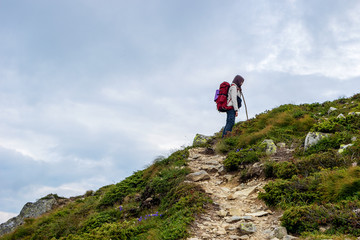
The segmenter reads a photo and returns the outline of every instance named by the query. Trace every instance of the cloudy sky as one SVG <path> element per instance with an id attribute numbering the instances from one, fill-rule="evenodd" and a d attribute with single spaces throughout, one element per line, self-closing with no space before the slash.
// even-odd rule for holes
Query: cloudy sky
<path id="1" fill-rule="evenodd" d="M 243 89 L 250 116 L 289 102 L 294 104 L 320 102 L 351 96 L 360 91 L 360 0 L 223 0 L 54 0 L 0 0 L 0 223 L 19 213 L 25 202 L 32 202 L 52 192 L 66 197 L 79 195 L 90 189 L 95 190 L 102 186 L 115 183 L 150 164 L 158 155 L 164 155 L 191 143 L 196 133 L 211 135 L 220 130 L 225 122 L 225 115 L 217 112 L 213 100 L 215 90 L 222 81 L 231 81 L 237 73 L 245 78 Z M 243 110 L 236 121 L 245 121 L 246 116 Z"/>

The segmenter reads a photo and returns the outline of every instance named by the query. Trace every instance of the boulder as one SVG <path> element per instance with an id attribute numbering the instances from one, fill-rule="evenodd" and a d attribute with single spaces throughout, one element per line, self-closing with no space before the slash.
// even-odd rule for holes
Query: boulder
<path id="1" fill-rule="evenodd" d="M 316 144 L 322 139 L 329 136 L 330 135 L 326 133 L 314 132 L 309 132 L 306 137 L 305 140 L 304 147 L 305 151 L 311 146 Z"/>
<path id="2" fill-rule="evenodd" d="M 277 149 L 277 148 L 273 140 L 269 139 L 265 139 L 260 145 L 260 148 L 264 150 L 267 155 L 270 155 L 276 153 Z"/>
<path id="3" fill-rule="evenodd" d="M 201 134 L 196 134 L 196 135 L 193 141 L 193 146 L 199 146 L 204 144 L 208 142 L 207 141 L 211 139 L 211 137 L 210 136 L 206 136 Z"/>

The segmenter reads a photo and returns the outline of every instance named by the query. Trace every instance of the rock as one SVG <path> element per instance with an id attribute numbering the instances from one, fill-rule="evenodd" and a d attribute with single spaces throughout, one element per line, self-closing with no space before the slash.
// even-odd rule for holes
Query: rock
<path id="1" fill-rule="evenodd" d="M 265 211 L 261 211 L 259 212 L 251 213 L 247 213 L 248 216 L 259 217 L 265 216 L 269 214 L 269 213 Z"/>
<path id="2" fill-rule="evenodd" d="M 342 113 L 338 115 L 337 118 L 346 118 Z"/>
<path id="3" fill-rule="evenodd" d="M 276 227 L 274 230 L 274 237 L 279 238 L 277 239 L 282 239 L 287 235 L 287 231 L 285 227 L 279 226 L 280 227 Z"/>
<path id="4" fill-rule="evenodd" d="M 273 234 L 273 231 L 271 229 L 267 229 L 262 232 L 266 240 L 267 239 L 271 239 Z"/>
<path id="5" fill-rule="evenodd" d="M 345 149 L 351 146 L 353 146 L 353 144 L 348 144 L 344 145 L 346 144 L 341 144 L 340 146 L 340 150 L 339 148 L 338 153 L 340 153 L 340 154 L 344 152 Z"/>
<path id="6" fill-rule="evenodd" d="M 322 139 L 329 136 L 330 135 L 326 133 L 314 132 L 309 132 L 306 136 L 304 145 L 305 151 L 311 146 L 316 144 Z"/>
<path id="7" fill-rule="evenodd" d="M 298 239 L 298 238 L 290 235 L 286 235 L 283 239 L 284 240 L 289 240 Z"/>
<path id="8" fill-rule="evenodd" d="M 199 146 L 206 143 L 207 141 L 211 139 L 211 137 L 210 136 L 206 136 L 201 134 L 196 134 L 196 135 L 193 141 L 193 146 Z"/>
<path id="9" fill-rule="evenodd" d="M 230 235 L 229 237 L 230 239 L 234 239 L 235 240 L 240 239 L 240 237 L 236 235 Z"/>
<path id="10" fill-rule="evenodd" d="M 276 153 L 277 149 L 277 148 L 273 140 L 269 139 L 266 139 L 260 144 L 260 148 L 264 150 L 267 155 L 270 155 Z"/>
<path id="11" fill-rule="evenodd" d="M 238 224 L 237 229 L 241 235 L 250 234 L 251 234 L 256 232 L 256 228 L 255 224 L 254 224 L 250 222 L 245 222 L 247 223 L 239 223 L 239 226 Z"/>
<path id="12" fill-rule="evenodd" d="M 337 110 L 337 108 L 331 107 L 330 107 L 328 111 L 328 115 L 329 114 L 332 112 Z"/>
<path id="13" fill-rule="evenodd" d="M 247 235 L 243 235 L 242 237 L 241 235 L 239 239 L 246 240 L 251 238 Z"/>
<path id="14" fill-rule="evenodd" d="M 355 136 L 351 138 L 351 141 L 354 142 L 357 140 L 357 136 L 356 138 Z"/>
<path id="15" fill-rule="evenodd" d="M 230 200 L 235 200 L 236 198 L 237 197 L 232 194 L 231 194 L 227 196 L 227 199 Z"/>
<path id="16" fill-rule="evenodd" d="M 23 224 L 24 223 L 24 219 L 29 218 L 34 218 L 38 217 L 51 210 L 58 202 L 54 194 L 50 194 L 47 196 L 39 200 L 34 203 L 29 202 L 25 204 L 21 211 L 19 215 L 15 217 L 10 219 L 6 222 L 2 224 L 0 224 L 0 236 L 1 236 L 12 231 L 17 227 Z"/>
<path id="17" fill-rule="evenodd" d="M 286 144 L 282 142 L 281 143 L 277 143 L 277 146 L 280 148 L 285 148 L 286 146 Z"/>
<path id="18" fill-rule="evenodd" d="M 207 171 L 205 172 L 214 173 L 218 172 L 221 166 L 209 165 L 203 165 L 201 168 L 201 169 Z"/>
<path id="19" fill-rule="evenodd" d="M 237 222 L 241 220 L 242 220 L 242 218 L 238 216 L 233 216 L 225 221 L 228 223 L 232 223 Z"/>
<path id="20" fill-rule="evenodd" d="M 348 115 L 360 115 L 360 112 L 349 112 Z"/>
<path id="21" fill-rule="evenodd" d="M 229 211 L 229 215 L 234 216 L 238 216 L 243 215 L 243 211 L 239 208 L 235 207 L 234 208 L 230 208 Z"/>
<path id="22" fill-rule="evenodd" d="M 223 217 L 227 216 L 227 211 L 223 210 L 221 210 L 217 212 L 218 216 Z"/>
<path id="23" fill-rule="evenodd" d="M 193 173 L 188 174 L 186 177 L 188 180 L 196 182 L 199 181 L 207 180 L 211 178 L 210 177 L 208 173 L 206 171 L 202 170 L 201 171 Z"/>
<path id="24" fill-rule="evenodd" d="M 241 219 L 244 220 L 250 221 L 253 220 L 253 217 L 248 215 L 244 215 L 246 216 L 242 216 Z"/>
<path id="25" fill-rule="evenodd" d="M 236 192 L 232 195 L 237 198 L 239 198 L 237 197 L 244 198 L 248 196 L 255 191 L 258 187 L 258 185 L 255 186 L 246 188 L 246 189 L 239 191 Z"/>
<path id="26" fill-rule="evenodd" d="M 260 162 L 257 162 L 252 165 L 248 167 L 247 168 L 246 173 L 240 176 L 240 182 L 245 182 L 250 179 L 259 178 L 261 178 L 265 176 L 264 168 L 264 164 Z"/>

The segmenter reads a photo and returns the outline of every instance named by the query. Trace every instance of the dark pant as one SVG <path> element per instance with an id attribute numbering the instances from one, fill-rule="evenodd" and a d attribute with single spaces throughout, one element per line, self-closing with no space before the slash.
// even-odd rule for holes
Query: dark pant
<path id="1" fill-rule="evenodd" d="M 229 132 L 231 132 L 233 127 L 235 123 L 235 116 L 236 114 L 234 109 L 233 109 L 226 111 L 227 115 L 226 124 L 223 131 L 222 137 L 223 137 Z"/>

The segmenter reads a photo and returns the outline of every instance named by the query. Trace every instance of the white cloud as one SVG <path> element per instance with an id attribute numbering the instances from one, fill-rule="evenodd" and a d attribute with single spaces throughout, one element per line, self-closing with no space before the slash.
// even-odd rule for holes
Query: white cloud
<path id="1" fill-rule="evenodd" d="M 244 91 L 250 117 L 266 109 L 290 102 L 319 101 L 355 92 L 360 71 L 359 44 L 360 30 L 359 3 L 355 7 L 342 3 L 343 8 L 332 11 L 320 8 L 318 3 L 291 0 L 282 2 L 272 1 L 199 1 L 170 1 L 160 0 L 153 3 L 111 1 L 100 5 L 94 1 L 57 2 L 44 12 L 44 16 L 35 16 L 31 10 L 45 10 L 41 0 L 28 5 L 19 5 L 10 1 L 0 9 L 0 15 L 4 23 L 0 27 L 0 107 L 2 111 L 0 118 L 0 167 L 8 167 L 9 171 L 3 172 L 0 199 L 1 211 L 14 211 L 23 206 L 16 207 L 2 196 L 15 196 L 17 204 L 55 192 L 66 195 L 80 194 L 89 189 L 118 181 L 152 161 L 154 156 L 162 155 L 191 142 L 196 133 L 211 134 L 220 130 L 225 122 L 225 114 L 218 113 L 213 102 L 214 91 L 222 81 L 231 81 L 236 74 L 244 75 L 245 79 Z M 245 113 L 241 112 L 238 120 L 245 120 Z"/>
<path id="2" fill-rule="evenodd" d="M 5 222 L 13 217 L 17 216 L 18 214 L 8 212 L 4 212 L 0 211 L 0 224 Z"/>

